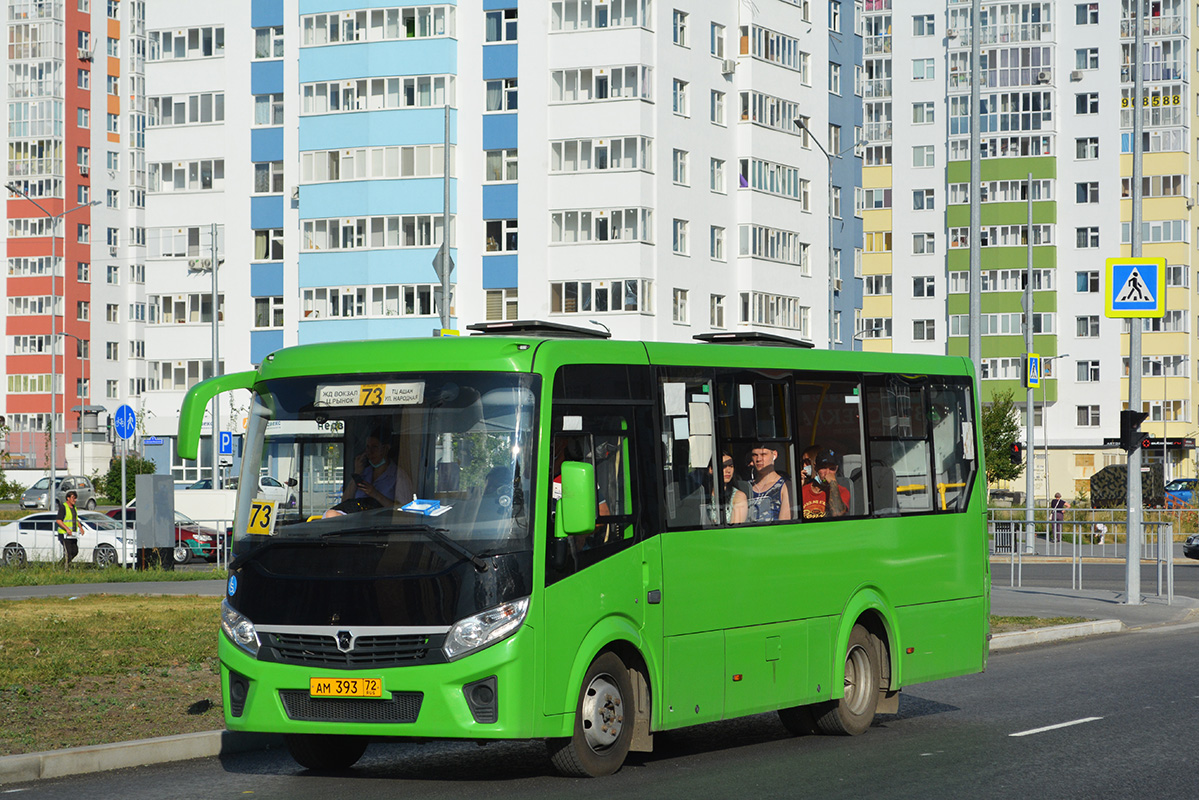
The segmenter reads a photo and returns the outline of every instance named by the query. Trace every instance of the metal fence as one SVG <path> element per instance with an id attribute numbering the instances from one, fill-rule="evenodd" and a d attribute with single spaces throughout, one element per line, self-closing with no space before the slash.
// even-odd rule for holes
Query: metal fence
<path id="1" fill-rule="evenodd" d="M 1024 563 L 1069 563 L 1072 589 L 1083 589 L 1083 564 L 1126 562 L 1128 553 L 1127 509 L 1068 509 L 1059 512 L 1042 506 L 1034 508 L 1033 519 L 1029 521 L 1024 508 L 989 508 L 987 515 L 991 554 L 1010 556 L 1012 587 L 1022 584 L 1022 567 Z M 1176 529 L 1193 531 L 1199 509 L 1171 509 L 1167 510 L 1144 510 L 1140 551 L 1142 565 L 1148 561 L 1156 567 L 1156 594 L 1173 601 L 1173 547 Z"/>

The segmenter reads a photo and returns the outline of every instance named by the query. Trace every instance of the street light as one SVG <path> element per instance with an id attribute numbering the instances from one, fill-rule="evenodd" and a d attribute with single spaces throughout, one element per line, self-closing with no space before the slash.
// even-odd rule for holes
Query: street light
<path id="1" fill-rule="evenodd" d="M 1049 448 L 1048 444 L 1047 407 L 1047 383 L 1042 375 L 1042 429 L 1044 446 L 1045 480 L 1045 492 L 1046 502 L 1050 499 L 1049 487 L 1048 452 Z M 1064 353 L 1053 356 L 1043 356 L 1044 362 L 1050 365 L 1050 370 L 1053 371 L 1052 362 L 1056 359 L 1063 359 L 1069 357 L 1069 353 Z"/>
<path id="2" fill-rule="evenodd" d="M 834 277 L 832 273 L 833 233 L 833 220 L 831 204 L 833 183 L 833 158 L 839 159 L 846 153 L 850 152 L 867 143 L 865 139 L 854 142 L 850 147 L 831 155 L 801 117 L 794 120 L 795 124 L 808 134 L 828 162 L 828 196 L 827 201 L 828 229 L 829 235 L 827 252 L 828 292 L 829 307 L 828 312 L 828 349 L 832 351 L 834 342 Z"/>
<path id="3" fill-rule="evenodd" d="M 57 232 L 59 221 L 70 213 L 83 208 L 99 205 L 99 200 L 81 204 L 57 214 L 52 214 L 13 181 L 4 185 L 12 193 L 22 196 L 43 213 L 51 222 L 52 255 L 51 260 L 51 302 L 50 306 L 51 324 L 50 349 L 51 365 L 50 397 L 49 486 L 47 494 L 47 504 L 50 511 L 55 511 L 57 486 L 55 471 L 56 454 L 55 427 L 55 414 L 57 402 L 57 392 L 55 387 L 57 376 L 56 356 L 55 349 L 58 339 L 56 320 L 57 278 Z M 65 294 L 65 270 L 64 272 L 64 296 Z M 64 309 L 64 329 L 66 319 Z"/>

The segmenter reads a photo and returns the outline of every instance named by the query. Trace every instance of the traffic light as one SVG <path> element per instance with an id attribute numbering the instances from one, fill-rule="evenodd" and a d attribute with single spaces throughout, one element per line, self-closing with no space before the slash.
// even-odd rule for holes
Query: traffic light
<path id="1" fill-rule="evenodd" d="M 1121 448 L 1130 454 L 1140 447 L 1147 447 L 1149 438 L 1140 432 L 1139 428 L 1141 423 L 1147 418 L 1148 414 L 1124 409 L 1121 413 L 1121 433 L 1120 438 Z"/>
<path id="2" fill-rule="evenodd" d="M 1011 462 L 1016 465 L 1023 464 L 1023 445 L 1019 442 L 1012 442 L 1010 453 Z"/>

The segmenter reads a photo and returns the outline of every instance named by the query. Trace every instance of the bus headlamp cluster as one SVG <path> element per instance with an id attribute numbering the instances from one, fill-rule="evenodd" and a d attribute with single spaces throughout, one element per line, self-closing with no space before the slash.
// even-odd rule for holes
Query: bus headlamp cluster
<path id="1" fill-rule="evenodd" d="M 514 601 L 502 604 L 456 622 L 446 635 L 443 651 L 447 659 L 452 661 L 466 654 L 493 644 L 507 637 L 516 631 L 523 623 L 528 610 L 529 598 L 525 597 Z"/>
<path id="2" fill-rule="evenodd" d="M 254 625 L 249 619 L 231 607 L 227 599 L 222 601 L 221 610 L 221 627 L 230 640 L 255 657 L 259 649 L 259 640 Z"/>

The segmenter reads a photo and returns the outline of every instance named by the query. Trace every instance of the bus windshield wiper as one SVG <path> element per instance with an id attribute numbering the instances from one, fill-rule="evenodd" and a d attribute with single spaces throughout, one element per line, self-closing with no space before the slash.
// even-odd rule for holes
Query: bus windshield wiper
<path id="1" fill-rule="evenodd" d="M 382 534 L 398 532 L 422 532 L 456 554 L 472 562 L 478 571 L 483 572 L 489 568 L 488 562 L 453 538 L 448 535 L 448 529 L 440 528 L 425 524 L 405 524 L 403 525 L 384 525 L 364 527 L 358 527 L 328 532 L 321 535 L 322 539 L 334 538 L 346 535 L 368 534 L 366 533 Z"/>

